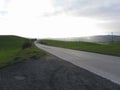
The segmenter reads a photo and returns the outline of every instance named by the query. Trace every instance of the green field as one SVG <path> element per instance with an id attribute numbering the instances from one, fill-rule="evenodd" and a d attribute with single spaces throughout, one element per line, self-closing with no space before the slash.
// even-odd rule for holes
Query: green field
<path id="1" fill-rule="evenodd" d="M 0 36 L 0 67 L 1 67 L 11 64 L 25 60 L 29 59 L 38 58 L 42 56 L 46 55 L 46 53 L 36 48 L 32 43 L 33 43 L 32 40 L 27 39 L 25 38 L 14 36 Z M 33 45 L 31 47 L 24 49 L 22 49 L 23 44 L 27 43 L 25 42 L 29 42 Z"/>
<path id="2" fill-rule="evenodd" d="M 55 46 L 59 47 L 68 48 L 72 49 L 85 51 L 98 53 L 105 54 L 109 55 L 120 56 L 120 44 L 116 45 L 115 44 L 111 45 L 112 44 L 105 44 L 107 45 L 103 44 L 99 44 L 86 42 L 74 41 L 64 41 L 50 40 L 40 40 L 40 43 L 48 45 Z"/>

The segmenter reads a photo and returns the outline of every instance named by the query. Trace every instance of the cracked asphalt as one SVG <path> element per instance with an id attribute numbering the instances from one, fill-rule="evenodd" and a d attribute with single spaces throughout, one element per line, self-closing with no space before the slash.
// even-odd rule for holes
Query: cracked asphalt
<path id="1" fill-rule="evenodd" d="M 53 56 L 49 56 L 36 60 L 30 60 L 20 63 L 4 68 L 0 70 L 0 90 L 120 90 L 120 86 L 108 80 L 94 74 L 88 71 L 74 65 L 70 63 Z"/>

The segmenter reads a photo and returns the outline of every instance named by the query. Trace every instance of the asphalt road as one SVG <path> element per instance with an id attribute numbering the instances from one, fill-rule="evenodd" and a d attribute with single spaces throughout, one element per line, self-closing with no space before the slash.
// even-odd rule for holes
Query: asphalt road
<path id="1" fill-rule="evenodd" d="M 110 81 L 96 75 L 86 70 L 76 66 L 64 60 L 62 60 L 54 56 L 50 55 L 36 60 L 29 60 L 19 63 L 18 63 L 2 69 L 0 71 L 0 90 L 120 90 L 120 85 L 115 84 Z"/>
<path id="2" fill-rule="evenodd" d="M 118 84 L 120 84 L 120 57 L 111 56 L 107 55 L 104 55 L 93 53 L 81 51 L 73 50 L 62 48 L 55 47 L 44 45 L 37 43 L 34 44 L 39 48 L 42 49 L 47 52 L 56 56 L 62 59 L 72 63 L 78 66 L 88 70 L 91 72 L 95 73 L 96 74 L 112 81 Z"/>

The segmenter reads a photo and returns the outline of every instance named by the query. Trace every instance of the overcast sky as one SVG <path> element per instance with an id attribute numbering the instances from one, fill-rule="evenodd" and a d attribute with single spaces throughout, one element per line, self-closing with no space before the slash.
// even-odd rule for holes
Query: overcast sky
<path id="1" fill-rule="evenodd" d="M 27 37 L 39 38 L 68 37 L 73 37 L 88 36 L 92 35 L 109 34 L 113 31 L 115 35 L 116 34 L 120 35 L 120 0 L 0 0 L 0 35 L 17 35 Z"/>

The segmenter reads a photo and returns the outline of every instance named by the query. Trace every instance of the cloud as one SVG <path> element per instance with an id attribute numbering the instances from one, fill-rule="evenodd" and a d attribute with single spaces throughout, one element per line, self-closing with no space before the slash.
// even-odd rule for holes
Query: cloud
<path id="1" fill-rule="evenodd" d="M 117 35 L 120 35 L 120 21 L 110 21 L 112 22 L 104 23 L 99 24 L 99 26 L 103 27 L 106 31 L 106 33 L 110 34 L 112 32 Z"/>
<path id="2" fill-rule="evenodd" d="M 53 0 L 54 2 L 54 6 L 57 10 L 57 8 L 64 11 L 65 12 L 70 14 L 74 16 L 82 17 L 86 17 L 95 18 L 99 20 L 99 19 L 102 20 L 107 21 L 109 22 L 102 23 L 100 24 L 102 28 L 103 27 L 105 29 L 107 30 L 105 31 L 111 31 L 120 32 L 119 27 L 120 29 L 119 23 L 120 25 L 120 22 L 117 21 L 120 20 L 120 0 Z"/>
<path id="3" fill-rule="evenodd" d="M 0 11 L 0 15 L 3 16 L 9 13 L 6 11 Z"/>
<path id="4" fill-rule="evenodd" d="M 6 16 L 4 15 L 8 14 L 8 9 L 7 11 L 8 7 L 8 3 L 9 4 L 11 0 L 0 0 L 0 15 L 2 16 Z"/>
<path id="5" fill-rule="evenodd" d="M 104 17 L 108 17 L 119 16 L 120 14 L 119 9 L 120 11 L 120 1 L 118 0 L 63 0 L 65 1 L 61 0 L 54 0 L 54 5 L 55 7 L 63 10 L 67 12 L 71 12 L 79 15 L 91 16 L 95 16 L 100 17 L 98 16 Z"/>
<path id="6" fill-rule="evenodd" d="M 113 30 L 117 32 L 119 27 L 119 12 L 116 10 L 119 10 L 119 1 L 115 0 L 114 1 L 110 0 L 106 0 L 102 1 L 98 0 L 6 0 L 2 0 L 6 2 L 6 4 L 4 3 L 1 5 L 0 10 L 1 14 L 0 15 L 0 34 L 12 34 L 25 36 L 30 37 L 76 37 L 88 35 L 95 35 L 104 34 L 104 29 L 105 29 L 111 32 Z M 8 13 L 4 16 L 1 15 L 5 13 Z"/>

